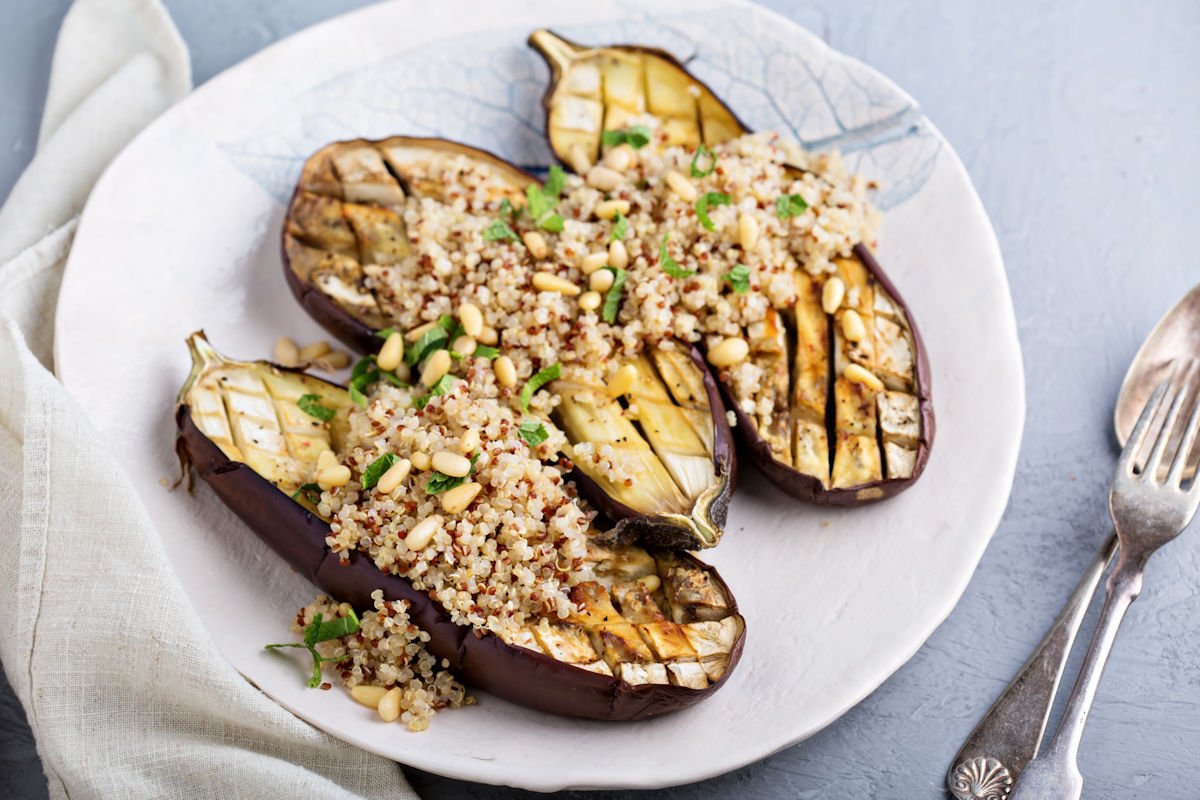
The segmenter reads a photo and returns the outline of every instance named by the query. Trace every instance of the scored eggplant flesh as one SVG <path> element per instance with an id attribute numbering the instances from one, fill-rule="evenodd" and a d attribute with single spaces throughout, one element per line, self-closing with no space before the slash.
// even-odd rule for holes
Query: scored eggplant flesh
<path id="1" fill-rule="evenodd" d="M 546 131 L 551 147 L 559 159 L 578 171 L 597 162 L 605 148 L 602 143 L 603 132 L 621 130 L 637 124 L 650 123 L 664 135 L 666 144 L 693 147 L 703 144 L 711 145 L 737 137 L 744 129 L 730 109 L 703 84 L 690 75 L 676 59 L 665 51 L 644 47 L 622 46 L 589 48 L 573 43 L 548 30 L 537 30 L 529 38 L 529 43 L 546 59 L 552 71 L 551 83 L 543 101 L 547 111 Z"/>
<path id="2" fill-rule="evenodd" d="M 380 586 L 388 599 L 406 599 L 415 604 L 414 619 L 427 621 L 428 647 L 466 681 L 513 701 L 554 713 L 603 719 L 637 719 L 685 707 L 717 688 L 735 664 L 743 646 L 744 622 L 727 587 L 711 568 L 687 554 L 646 550 L 637 546 L 590 546 L 570 595 L 575 610 L 565 620 L 543 618 L 500 637 L 480 631 L 464 636 L 437 602 L 399 576 L 382 573 L 356 552 L 346 568 L 324 543 L 329 531 L 297 489 L 313 480 L 318 454 L 344 444 L 352 402 L 343 387 L 265 362 L 238 362 L 220 356 L 199 332 L 188 339 L 194 367 L 177 400 L 180 456 L 214 486 L 223 500 L 290 563 L 336 599 L 362 603 Z M 299 398 L 310 393 L 336 414 L 329 423 L 315 419 L 299 409 Z M 542 659 L 553 662 L 558 668 L 548 672 Z M 525 683 L 513 683 L 512 676 L 524 676 Z"/>

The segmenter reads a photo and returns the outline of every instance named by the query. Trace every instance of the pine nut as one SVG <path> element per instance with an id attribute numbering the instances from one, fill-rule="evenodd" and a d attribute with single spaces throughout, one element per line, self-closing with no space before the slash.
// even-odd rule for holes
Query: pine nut
<path id="1" fill-rule="evenodd" d="M 859 383 L 874 391 L 880 391 L 884 389 L 884 385 L 878 377 L 868 370 L 857 364 L 852 363 L 847 365 L 843 371 L 843 375 L 846 379 L 856 383 Z"/>
<path id="2" fill-rule="evenodd" d="M 609 244 L 607 265 L 617 269 L 624 269 L 628 266 L 629 260 L 628 252 L 623 242 L 617 239 Z"/>
<path id="3" fill-rule="evenodd" d="M 392 372 L 402 383 L 409 383 L 411 378 L 411 369 L 408 364 L 401 362 Z"/>
<path id="4" fill-rule="evenodd" d="M 344 351 L 335 350 L 316 360 L 314 365 L 328 372 L 334 371 L 346 368 L 350 363 L 351 359 L 349 354 Z"/>
<path id="5" fill-rule="evenodd" d="M 614 282 L 614 275 L 612 271 L 607 269 L 603 269 L 592 273 L 589 278 L 588 284 L 590 289 L 596 292 L 601 293 L 607 292 L 612 286 Z"/>
<path id="6" fill-rule="evenodd" d="M 444 519 L 439 515 L 433 515 L 417 523 L 407 534 L 404 540 L 406 545 L 411 552 L 423 549 L 429 544 L 435 534 L 442 526 Z"/>
<path id="7" fill-rule="evenodd" d="M 594 188 L 604 192 L 610 192 L 616 189 L 623 182 L 624 177 L 621 173 L 607 167 L 601 166 L 594 166 L 587 171 L 586 178 L 586 183 Z"/>
<path id="8" fill-rule="evenodd" d="M 387 693 L 388 689 L 384 687 L 361 684 L 352 688 L 350 691 L 351 698 L 362 705 L 373 709 L 377 709 L 381 700 Z"/>
<path id="9" fill-rule="evenodd" d="M 352 476 L 350 468 L 344 465 L 339 464 L 325 470 L 319 471 L 316 476 L 318 484 L 322 490 L 327 490 L 344 486 L 348 484 Z"/>
<path id="10" fill-rule="evenodd" d="M 275 362 L 284 367 L 294 368 L 299 366 L 299 349 L 297 345 L 291 338 L 285 337 L 280 337 L 275 344 L 274 351 L 274 358 Z"/>
<path id="11" fill-rule="evenodd" d="M 496 376 L 498 382 L 501 386 L 510 388 L 516 385 L 517 375 L 514 363 L 508 356 L 502 355 L 493 361 L 493 370 Z"/>
<path id="12" fill-rule="evenodd" d="M 387 338 L 377 357 L 377 364 L 380 369 L 391 372 L 402 362 L 404 351 L 404 336 L 398 332 L 393 332 Z"/>
<path id="13" fill-rule="evenodd" d="M 573 283 L 552 273 L 543 271 L 534 273 L 532 280 L 533 287 L 539 291 L 548 291 L 570 296 L 578 295 L 581 291 L 580 287 Z"/>
<path id="14" fill-rule="evenodd" d="M 629 144 L 621 144 L 609 151 L 605 156 L 603 160 L 604 165 L 619 172 L 624 172 L 630 168 L 635 163 L 636 157 L 634 150 Z"/>
<path id="15" fill-rule="evenodd" d="M 444 511 L 449 514 L 458 514 L 466 510 L 482 490 L 481 483 L 471 481 L 445 491 L 441 496 L 441 504 Z"/>
<path id="16" fill-rule="evenodd" d="M 348 603 L 343 602 L 339 604 L 338 609 L 339 616 L 344 617 L 349 617 L 353 612 L 352 606 Z"/>
<path id="17" fill-rule="evenodd" d="M 428 358 L 422 371 L 420 381 L 425 387 L 431 387 L 439 380 L 448 373 L 452 365 L 452 359 L 448 350 L 437 350 Z"/>
<path id="18" fill-rule="evenodd" d="M 476 338 L 479 343 L 484 345 L 493 346 L 497 344 L 499 340 L 499 336 L 496 330 L 489 326 L 484 326 Z"/>
<path id="19" fill-rule="evenodd" d="M 384 722 L 393 722 L 399 718 L 401 710 L 402 691 L 397 687 L 391 687 L 379 700 L 377 704 L 377 711 L 379 715 Z"/>
<path id="20" fill-rule="evenodd" d="M 759 225 L 757 219 L 748 213 L 744 213 L 740 215 L 738 222 L 738 238 L 740 246 L 745 252 L 753 249 L 757 243 L 759 238 Z"/>
<path id="21" fill-rule="evenodd" d="M 589 254 L 582 259 L 580 269 L 586 274 L 590 274 L 607 265 L 609 257 L 608 252 L 602 251 Z"/>
<path id="22" fill-rule="evenodd" d="M 628 393 L 633 387 L 638 375 L 636 367 L 631 364 L 625 364 L 618 369 L 609 381 L 606 390 L 609 397 L 616 398 Z"/>
<path id="23" fill-rule="evenodd" d="M 569 148 L 567 160 L 571 168 L 576 174 L 581 175 L 586 174 L 591 166 L 590 158 L 584 147 L 580 144 L 576 143 Z"/>
<path id="24" fill-rule="evenodd" d="M 324 450 L 319 453 L 317 463 L 317 471 L 321 472 L 336 466 L 340 463 L 332 450 Z"/>
<path id="25" fill-rule="evenodd" d="M 463 302 L 458 309 L 458 317 L 465 333 L 472 337 L 478 337 L 483 327 L 484 322 L 481 310 L 475 304 L 468 302 Z"/>
<path id="26" fill-rule="evenodd" d="M 536 231 L 528 231 L 522 234 L 522 240 L 532 256 L 537 259 L 545 259 L 549 252 L 549 246 L 544 236 L 540 233 Z"/>
<path id="27" fill-rule="evenodd" d="M 475 351 L 477 347 L 477 341 L 469 335 L 464 334 L 456 338 L 452 344 L 453 351 L 464 357 L 471 356 Z"/>
<path id="28" fill-rule="evenodd" d="M 581 295 L 578 302 L 580 309 L 586 312 L 594 311 L 599 308 L 603 300 L 601 293 L 594 291 L 588 291 Z"/>
<path id="29" fill-rule="evenodd" d="M 672 170 L 667 173 L 665 177 L 666 182 L 669 188 L 684 201 L 690 203 L 695 201 L 698 193 L 696 187 L 685 177 L 679 172 Z"/>
<path id="30" fill-rule="evenodd" d="M 451 477 L 466 477 L 470 472 L 472 466 L 470 460 L 461 454 L 448 451 L 440 451 L 432 455 L 431 464 L 436 471 Z"/>
<path id="31" fill-rule="evenodd" d="M 842 332 L 845 339 L 851 342 L 859 342 L 866 338 L 867 333 L 866 328 L 861 316 L 854 309 L 846 309 L 842 315 Z"/>
<path id="32" fill-rule="evenodd" d="M 437 321 L 430 321 L 410 330 L 405 335 L 405 339 L 410 342 L 414 342 L 421 338 L 426 333 L 431 330 L 437 325 Z"/>
<path id="33" fill-rule="evenodd" d="M 612 220 L 619 214 L 628 214 L 631 208 L 630 202 L 626 200 L 609 200 L 599 203 L 595 208 L 595 214 L 598 218 L 606 220 Z"/>
<path id="34" fill-rule="evenodd" d="M 481 441 L 479 433 L 474 429 L 468 429 L 460 438 L 457 447 L 460 452 L 466 454 L 472 453 L 480 447 Z"/>
<path id="35" fill-rule="evenodd" d="M 833 276 L 827 279 L 822 289 L 822 308 L 826 314 L 834 314 L 840 307 L 845 297 L 846 291 L 846 287 L 844 281 L 839 277 Z"/>
<path id="36" fill-rule="evenodd" d="M 325 340 L 321 340 L 301 348 L 300 349 L 298 355 L 300 363 L 308 363 L 316 359 L 329 353 L 332 349 L 329 343 Z"/>
<path id="37" fill-rule="evenodd" d="M 415 452 L 411 454 L 410 459 L 413 467 L 421 471 L 428 471 L 431 467 L 431 457 L 427 454 L 423 452 Z"/>
<path id="38" fill-rule="evenodd" d="M 399 459 L 381 476 L 376 486 L 376 490 L 384 495 L 388 495 L 401 485 L 411 472 L 412 462 L 408 459 Z"/>
<path id="39" fill-rule="evenodd" d="M 647 591 L 652 592 L 656 591 L 661 585 L 661 580 L 658 575 L 650 574 L 637 579 L 645 585 Z"/>
<path id="40" fill-rule="evenodd" d="M 739 337 L 731 337 L 724 340 L 708 351 L 707 360 L 713 365 L 719 368 L 728 367 L 743 361 L 749 355 L 749 345 L 745 340 Z"/>

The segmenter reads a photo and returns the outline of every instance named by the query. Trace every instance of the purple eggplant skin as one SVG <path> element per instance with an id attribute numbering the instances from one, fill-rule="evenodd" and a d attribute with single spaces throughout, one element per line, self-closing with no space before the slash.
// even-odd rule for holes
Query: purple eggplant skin
<path id="1" fill-rule="evenodd" d="M 853 252 L 905 316 L 912 337 L 917 384 L 916 392 L 921 418 L 921 432 L 912 476 L 901 479 L 887 479 L 839 489 L 826 489 L 816 477 L 802 473 L 775 459 L 769 445 L 759 434 L 749 417 L 743 413 L 725 384 L 721 383 L 721 389 L 737 419 L 736 433 L 740 441 L 742 455 L 752 463 L 773 483 L 789 495 L 814 504 L 834 506 L 855 506 L 879 501 L 896 495 L 908 488 L 920 477 L 927 463 L 936 431 L 936 423 L 931 394 L 931 379 L 925 347 L 917 325 L 906 303 L 868 248 L 858 243 Z"/>
<path id="2" fill-rule="evenodd" d="M 582 471 L 575 469 L 569 474 L 582 495 L 609 519 L 614 521 L 606 541 L 622 544 L 639 542 L 648 547 L 668 549 L 691 548 L 692 539 L 683 534 L 679 526 L 651 515 L 643 515 L 606 494 L 603 489 Z M 718 494 L 711 503 L 708 510 L 709 517 L 718 528 L 723 529 L 727 520 L 729 504 L 736 488 L 738 478 L 737 451 L 733 433 L 728 423 L 721 392 L 699 349 L 693 346 L 688 350 L 691 359 L 701 372 L 714 425 L 713 457 L 718 479 L 724 481 Z"/>
<path id="3" fill-rule="evenodd" d="M 745 629 L 732 649 L 727 669 L 720 679 L 701 691 L 670 685 L 630 685 L 616 678 L 586 671 L 523 648 L 507 645 L 497 636 L 455 624 L 440 603 L 402 577 L 380 571 L 373 562 L 356 551 L 345 564 L 329 549 L 325 541 L 331 532 L 327 524 L 241 462 L 232 461 L 194 425 L 188 405 L 180 405 L 176 411 L 178 455 L 193 475 L 197 473 L 252 530 L 293 568 L 329 596 L 361 610 L 373 607 L 372 592 L 380 588 L 387 600 L 408 600 L 411 621 L 431 636 L 427 647 L 436 658 L 449 660 L 449 669 L 468 685 L 514 703 L 550 714 L 608 721 L 636 721 L 680 710 L 699 702 L 721 687 L 735 668 L 744 647 Z M 731 600 L 731 612 L 737 614 L 736 600 L 716 571 L 706 567 Z M 679 555 L 698 564 L 688 553 Z"/>

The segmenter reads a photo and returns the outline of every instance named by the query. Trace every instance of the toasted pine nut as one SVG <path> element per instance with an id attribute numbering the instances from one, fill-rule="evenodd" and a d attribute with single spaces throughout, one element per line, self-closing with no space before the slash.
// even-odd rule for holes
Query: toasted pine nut
<path id="1" fill-rule="evenodd" d="M 436 350 L 427 360 L 421 374 L 420 381 L 425 387 L 431 387 L 439 380 L 448 373 L 452 365 L 452 359 L 448 350 Z"/>
<path id="2" fill-rule="evenodd" d="M 343 602 L 339 604 L 338 608 L 338 612 L 341 617 L 349 617 L 353 612 L 352 606 L 348 603 Z"/>
<path id="3" fill-rule="evenodd" d="M 392 687 L 378 700 L 376 706 L 378 714 L 384 722 L 393 722 L 400 717 L 401 710 L 402 690 L 398 687 Z"/>
<path id="4" fill-rule="evenodd" d="M 580 267 L 585 274 L 590 274 L 603 267 L 608 264 L 609 254 L 605 251 L 601 251 L 589 254 L 582 259 Z"/>
<path id="5" fill-rule="evenodd" d="M 623 242 L 619 240 L 610 242 L 609 248 L 607 265 L 617 269 L 624 269 L 628 266 L 629 260 L 628 252 Z"/>
<path id="6" fill-rule="evenodd" d="M 444 511 L 449 514 L 458 514 L 464 511 L 474 500 L 482 490 L 481 483 L 470 481 L 446 491 L 441 495 L 441 504 Z"/>
<path id="7" fill-rule="evenodd" d="M 738 222 L 738 239 L 741 247 L 745 252 L 753 249 L 757 243 L 759 238 L 759 224 L 756 218 L 746 212 L 740 215 Z"/>
<path id="8" fill-rule="evenodd" d="M 327 354 L 332 350 L 331 346 L 326 340 L 320 340 L 307 346 L 300 348 L 298 355 L 301 363 L 307 363 Z"/>
<path id="9" fill-rule="evenodd" d="M 847 309 L 842 314 L 842 332 L 845 339 L 851 342 L 859 342 L 866 338 L 867 333 L 866 328 L 861 316 L 854 309 Z"/>
<path id="10" fill-rule="evenodd" d="M 452 350 L 462 356 L 471 356 L 475 351 L 477 347 L 477 341 L 469 335 L 463 334 L 456 338 L 452 344 Z"/>
<path id="11" fill-rule="evenodd" d="M 850 381 L 861 384 L 874 391 L 880 391 L 884 389 L 884 385 L 880 379 L 871 372 L 860 365 L 853 363 L 846 365 L 843 371 L 843 376 Z"/>
<path id="12" fill-rule="evenodd" d="M 405 333 L 405 339 L 410 342 L 414 342 L 421 338 L 425 333 L 431 330 L 437 325 L 437 321 L 432 321 L 423 324 L 412 329 Z"/>
<path id="13" fill-rule="evenodd" d="M 380 478 L 376 485 L 376 490 L 385 495 L 390 494 L 403 483 L 410 473 L 412 466 L 411 460 L 402 458 L 396 461 Z"/>
<path id="14" fill-rule="evenodd" d="M 344 351 L 335 350 L 316 360 L 313 365 L 330 372 L 342 369 L 350 365 L 350 355 Z"/>
<path id="15" fill-rule="evenodd" d="M 840 308 L 846 293 L 846 287 L 844 282 L 840 277 L 832 276 L 826 280 L 822 289 L 822 308 L 826 314 L 833 314 Z"/>
<path id="16" fill-rule="evenodd" d="M 402 362 L 391 372 L 402 382 L 409 383 L 411 378 L 411 369 L 408 364 Z"/>
<path id="17" fill-rule="evenodd" d="M 636 156 L 632 147 L 626 143 L 613 148 L 604 156 L 603 161 L 604 165 L 619 172 L 623 172 L 630 168 L 636 162 Z"/>
<path id="18" fill-rule="evenodd" d="M 609 200 L 599 203 L 595 208 L 595 214 L 599 219 L 612 220 L 619 214 L 628 214 L 632 205 L 626 200 Z"/>
<path id="19" fill-rule="evenodd" d="M 374 709 L 378 708 L 380 701 L 387 693 L 388 689 L 384 687 L 361 684 L 354 687 L 350 690 L 350 694 L 353 700 L 364 706 Z"/>
<path id="20" fill-rule="evenodd" d="M 481 440 L 478 432 L 474 429 L 468 429 L 460 438 L 457 447 L 460 452 L 465 454 L 472 453 L 480 447 Z"/>
<path id="21" fill-rule="evenodd" d="M 589 278 L 588 284 L 590 289 L 596 292 L 603 293 L 607 291 L 611 288 L 614 282 L 614 275 L 612 271 L 607 269 L 603 269 L 592 273 Z"/>
<path id="22" fill-rule="evenodd" d="M 431 467 L 431 457 L 427 454 L 423 452 L 415 452 L 411 454 L 410 459 L 413 467 L 422 471 L 428 471 Z"/>
<path id="23" fill-rule="evenodd" d="M 464 332 L 471 337 L 478 337 L 483 327 L 483 318 L 482 313 L 476 305 L 470 302 L 463 302 L 458 308 L 458 316 L 463 328 Z"/>
<path id="24" fill-rule="evenodd" d="M 504 387 L 511 387 L 515 386 L 517 380 L 517 376 L 514 363 L 509 356 L 502 355 L 493 360 L 493 367 L 498 383 Z"/>
<path id="25" fill-rule="evenodd" d="M 631 364 L 625 364 L 618 369 L 609 381 L 606 390 L 607 394 L 613 398 L 619 397 L 629 392 L 632 388 L 637 378 L 637 369 Z"/>
<path id="26" fill-rule="evenodd" d="M 707 352 L 707 359 L 710 363 L 719 368 L 732 366 L 744 360 L 749 355 L 749 345 L 745 340 L 739 337 L 731 337 L 724 340 Z"/>
<path id="27" fill-rule="evenodd" d="M 677 171 L 671 170 L 665 175 L 665 180 L 669 188 L 684 201 L 690 203 L 695 201 L 698 193 L 696 188 L 687 178 Z"/>
<path id="28" fill-rule="evenodd" d="M 578 303 L 581 310 L 590 312 L 595 310 L 600 307 L 603 299 L 600 293 L 595 291 L 589 291 L 582 294 L 579 299 Z"/>
<path id="29" fill-rule="evenodd" d="M 392 332 L 384 343 L 377 357 L 377 364 L 381 370 L 391 372 L 402 362 L 404 351 L 404 336 L 398 332 Z"/>
<path id="30" fill-rule="evenodd" d="M 650 575 L 643 576 L 637 580 L 643 583 L 649 592 L 655 592 L 661 585 L 661 580 L 658 575 L 652 574 Z"/>
<path id="31" fill-rule="evenodd" d="M 433 515 L 417 523 L 407 534 L 404 540 L 406 545 L 410 551 L 420 550 L 427 546 L 435 534 L 442 526 L 444 519 L 439 515 Z"/>
<path id="32" fill-rule="evenodd" d="M 624 177 L 621 173 L 607 167 L 601 166 L 593 166 L 587 172 L 585 182 L 590 186 L 604 192 L 610 192 L 616 189 L 623 182 Z"/>
<path id="33" fill-rule="evenodd" d="M 274 358 L 275 362 L 282 366 L 294 368 L 299 366 L 299 349 L 296 343 L 290 337 L 280 337 L 275 344 L 274 351 Z"/>
<path id="34" fill-rule="evenodd" d="M 344 465 L 340 464 L 318 472 L 316 476 L 317 482 L 322 490 L 326 490 L 347 485 L 352 477 L 350 468 Z"/>
<path id="35" fill-rule="evenodd" d="M 318 454 L 317 467 L 318 472 L 326 470 L 338 465 L 340 463 L 332 450 L 323 450 Z"/>
<path id="36" fill-rule="evenodd" d="M 581 290 L 579 286 L 552 273 L 543 271 L 534 273 L 532 280 L 533 287 L 539 291 L 547 291 L 572 296 L 580 294 Z"/>
<path id="37" fill-rule="evenodd" d="M 431 464 L 435 470 L 451 477 L 466 477 L 470 472 L 472 466 L 470 460 L 461 454 L 448 451 L 440 451 L 432 455 Z"/>
<path id="38" fill-rule="evenodd" d="M 571 168 L 576 174 L 581 175 L 586 174 L 591 166 L 590 158 L 584 147 L 580 144 L 576 143 L 569 148 L 567 160 Z"/>
<path id="39" fill-rule="evenodd" d="M 476 338 L 479 343 L 486 345 L 493 346 L 497 344 L 499 340 L 498 332 L 494 328 L 485 325 Z"/>
<path id="40" fill-rule="evenodd" d="M 522 240 L 533 257 L 537 259 L 544 259 L 549 253 L 549 246 L 544 236 L 540 233 L 536 231 L 528 231 L 522 234 Z"/>

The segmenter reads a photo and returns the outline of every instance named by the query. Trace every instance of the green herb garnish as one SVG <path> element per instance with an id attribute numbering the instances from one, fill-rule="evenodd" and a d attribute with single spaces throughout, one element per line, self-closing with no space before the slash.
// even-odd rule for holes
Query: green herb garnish
<path id="1" fill-rule="evenodd" d="M 363 357 L 353 367 L 348 385 L 350 399 L 361 407 L 366 408 L 367 400 L 364 390 L 372 383 L 379 379 L 380 372 L 375 363 L 376 357 L 372 355 Z"/>
<path id="2" fill-rule="evenodd" d="M 344 660 L 347 656 L 322 657 L 315 646 L 322 642 L 341 638 L 358 632 L 360 624 L 357 615 L 351 610 L 348 616 L 336 618 L 327 622 L 323 620 L 323 615 L 318 613 L 310 624 L 305 627 L 303 632 L 304 642 L 277 643 L 264 645 L 264 649 L 270 650 L 282 648 L 303 648 L 309 651 L 313 659 L 313 674 L 307 685 L 311 688 L 317 688 L 322 682 L 321 664 L 325 662 L 338 662 Z"/>
<path id="3" fill-rule="evenodd" d="M 545 230 L 553 232 L 561 232 L 563 228 L 563 218 L 554 212 L 554 207 L 558 199 L 558 193 L 552 194 L 535 183 L 528 186 L 526 190 L 527 208 L 536 226 Z"/>
<path id="4" fill-rule="evenodd" d="M 319 503 L 321 496 L 321 491 L 320 486 L 316 483 L 304 483 L 291 496 L 292 499 L 297 500 L 303 499 L 310 504 L 315 506 Z"/>
<path id="5" fill-rule="evenodd" d="M 613 282 L 605 295 L 601 316 L 604 322 L 615 323 L 620 305 L 624 284 L 626 280 L 626 271 L 620 268 L 604 267 L 613 273 Z"/>
<path id="6" fill-rule="evenodd" d="M 418 364 L 434 350 L 446 348 L 451 338 L 451 334 L 456 326 L 455 320 L 448 315 L 441 315 L 436 324 L 424 333 L 405 350 L 405 360 L 411 368 Z"/>
<path id="7" fill-rule="evenodd" d="M 716 168 L 717 160 L 715 154 L 703 144 L 700 144 L 690 164 L 690 173 L 693 178 L 701 178 L 706 177 L 712 174 Z M 708 167 L 706 171 L 700 167 L 700 160 L 703 154 L 708 160 Z"/>
<path id="8" fill-rule="evenodd" d="M 683 269 L 668 253 L 667 248 L 667 242 L 671 233 L 667 232 L 664 236 L 660 245 L 660 253 L 659 255 L 661 268 L 672 278 L 681 279 L 693 276 L 696 271 Z"/>
<path id="9" fill-rule="evenodd" d="M 560 377 L 561 373 L 561 366 L 557 362 L 537 372 L 526 382 L 521 391 L 519 397 L 521 408 L 528 412 L 533 394 L 546 384 Z"/>
<path id="10" fill-rule="evenodd" d="M 427 494 L 433 495 L 442 493 L 448 490 L 464 484 L 467 480 L 474 472 L 474 466 L 481 454 L 477 452 L 470 457 L 471 469 L 467 476 L 457 477 L 449 476 L 437 471 L 433 472 L 430 478 L 425 485 L 425 490 Z"/>
<path id="11" fill-rule="evenodd" d="M 310 416 L 325 422 L 331 421 L 336 415 L 336 410 L 320 404 L 320 396 L 316 394 L 305 394 L 300 397 L 297 403 L 300 410 Z"/>
<path id="12" fill-rule="evenodd" d="M 509 198 L 506 197 L 501 200 L 498 211 L 502 219 L 507 216 L 514 223 L 519 212 L 514 208 Z"/>
<path id="13" fill-rule="evenodd" d="M 361 479 L 361 486 L 364 490 L 373 488 L 378 482 L 383 475 L 398 460 L 396 455 L 389 453 L 385 453 L 373 462 L 363 471 Z"/>
<path id="14" fill-rule="evenodd" d="M 776 200 L 776 215 L 779 219 L 784 220 L 801 215 L 807 210 L 808 204 L 800 194 L 789 194 L 785 195 L 780 195 Z"/>
<path id="15" fill-rule="evenodd" d="M 500 353 L 499 349 L 496 347 L 485 345 L 477 345 L 477 346 L 471 357 L 480 358 L 484 358 L 490 360 L 495 359 Z"/>
<path id="16" fill-rule="evenodd" d="M 635 150 L 643 147 L 651 141 L 653 134 L 652 130 L 644 125 L 633 125 L 624 129 L 603 131 L 601 139 L 603 144 L 608 147 L 614 147 L 627 143 Z"/>
<path id="17" fill-rule="evenodd" d="M 696 201 L 695 208 L 697 217 L 701 223 L 708 231 L 715 231 L 715 226 L 707 213 L 709 208 L 717 206 L 728 205 L 731 203 L 731 197 L 727 194 L 714 192 L 707 192 Z"/>
<path id="18" fill-rule="evenodd" d="M 450 391 L 454 383 L 458 378 L 450 374 L 443 376 L 432 386 L 427 394 L 416 399 L 414 403 L 418 409 L 424 409 L 432 396 L 444 396 Z"/>
<path id="19" fill-rule="evenodd" d="M 738 264 L 731 269 L 722 279 L 729 282 L 737 294 L 743 294 L 749 291 L 750 287 L 750 269 L 744 265 Z"/>
<path id="20" fill-rule="evenodd" d="M 488 241 L 506 241 L 515 242 L 519 241 L 519 237 L 509 224 L 500 218 L 492 222 L 484 232 L 484 239 Z"/>
<path id="21" fill-rule="evenodd" d="M 619 211 L 615 219 L 615 224 L 610 236 L 609 242 L 616 241 L 624 239 L 628 232 L 628 219 Z"/>
<path id="22" fill-rule="evenodd" d="M 380 330 L 375 333 L 375 336 L 385 340 L 389 338 L 391 334 L 397 332 L 397 330 L 393 325 L 388 327 Z"/>
<path id="23" fill-rule="evenodd" d="M 518 430 L 519 437 L 530 447 L 534 447 L 544 442 L 548 439 L 549 435 L 543 423 L 533 420 L 526 420 L 521 423 Z"/>
<path id="24" fill-rule="evenodd" d="M 565 173 L 559 165 L 551 165 L 543 189 L 543 193 L 549 197 L 556 199 L 560 197 L 565 186 Z"/>

